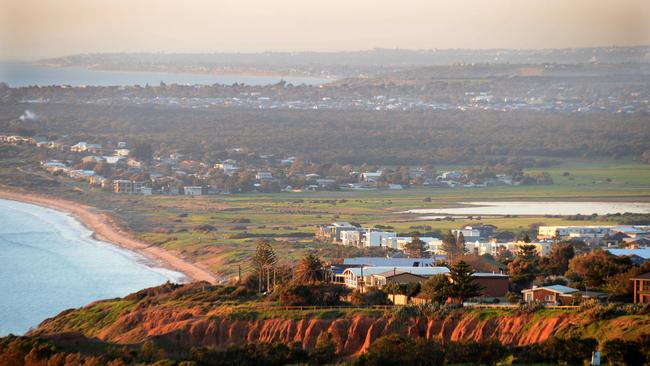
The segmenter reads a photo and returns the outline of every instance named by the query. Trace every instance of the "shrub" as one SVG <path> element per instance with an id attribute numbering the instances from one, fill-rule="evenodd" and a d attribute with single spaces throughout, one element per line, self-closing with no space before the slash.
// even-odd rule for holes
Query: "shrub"
<path id="1" fill-rule="evenodd" d="M 316 283 L 312 284 L 292 284 L 281 288 L 279 295 L 279 301 L 281 305 L 290 306 L 333 306 L 342 304 L 341 298 L 349 293 L 350 290 L 338 284 L 324 283 Z"/>
<path id="2" fill-rule="evenodd" d="M 200 232 L 207 232 L 205 233 L 217 231 L 217 228 L 211 225 L 207 224 L 203 224 L 195 227 L 194 230 Z"/>
<path id="3" fill-rule="evenodd" d="M 641 346 L 638 342 L 621 340 L 616 339 L 607 341 L 603 346 L 603 355 L 609 364 L 620 365 L 632 365 L 637 364 L 642 365 L 646 363 L 645 355 L 641 351 Z"/>
<path id="4" fill-rule="evenodd" d="M 323 332 L 318 336 L 314 350 L 310 353 L 310 364 L 319 365 L 324 365 L 332 363 L 336 357 L 336 345 L 333 340 L 333 337 L 331 333 Z"/>
<path id="5" fill-rule="evenodd" d="M 519 305 L 517 309 L 517 313 L 520 314 L 531 314 L 544 309 L 544 304 L 539 302 L 527 302 Z"/>
<path id="6" fill-rule="evenodd" d="M 351 301 L 353 305 L 362 305 L 366 306 L 375 305 L 386 305 L 391 304 L 386 293 L 375 288 L 370 288 L 364 293 L 357 291 L 354 292 L 351 297 Z"/>

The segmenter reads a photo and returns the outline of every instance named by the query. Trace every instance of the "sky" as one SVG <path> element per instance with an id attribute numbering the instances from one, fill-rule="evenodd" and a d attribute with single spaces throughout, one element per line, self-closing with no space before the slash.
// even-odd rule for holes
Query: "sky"
<path id="1" fill-rule="evenodd" d="M 426 49 L 469 48 L 556 48 L 640 45 L 650 45 L 650 0 L 324 0 L 9 0 L 0 0 L 0 59 L 27 60 L 81 53 L 111 52 L 223 52 L 302 51 L 329 51 L 364 50 L 376 48 Z"/>

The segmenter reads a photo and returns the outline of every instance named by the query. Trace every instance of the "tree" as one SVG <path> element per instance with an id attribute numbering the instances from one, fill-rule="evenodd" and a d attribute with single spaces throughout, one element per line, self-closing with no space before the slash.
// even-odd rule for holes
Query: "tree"
<path id="1" fill-rule="evenodd" d="M 642 155 L 642 161 L 647 164 L 650 164 L 650 150 L 646 150 Z"/>
<path id="2" fill-rule="evenodd" d="M 632 266 L 631 260 L 627 257 L 617 257 L 605 251 L 599 250 L 594 251 L 575 257 L 570 260 L 566 275 L 574 281 L 580 283 L 590 288 L 602 288 L 606 283 L 609 278 L 617 274 L 628 271 Z"/>
<path id="3" fill-rule="evenodd" d="M 152 145 L 144 141 L 135 143 L 130 155 L 137 160 L 147 162 L 152 159 L 153 151 Z"/>
<path id="4" fill-rule="evenodd" d="M 461 260 L 451 267 L 449 276 L 450 278 L 450 282 L 446 289 L 447 295 L 453 299 L 458 299 L 461 303 L 470 298 L 476 297 L 481 295 L 483 289 L 482 286 L 475 282 L 473 275 L 475 273 L 468 264 Z"/>
<path id="5" fill-rule="evenodd" d="M 521 245 L 514 260 L 508 264 L 508 272 L 510 276 L 510 281 L 515 292 L 518 292 L 530 286 L 535 278 L 539 273 L 539 258 L 536 249 L 534 245 Z"/>
<path id="6" fill-rule="evenodd" d="M 456 241 L 456 246 L 459 248 L 465 248 L 465 241 L 464 234 L 461 232 L 459 232 Z"/>
<path id="7" fill-rule="evenodd" d="M 316 365 L 324 365 L 329 364 L 333 362 L 336 356 L 336 345 L 334 341 L 332 333 L 327 332 L 323 332 L 317 337 L 316 344 L 314 349 L 310 355 L 310 363 Z"/>
<path id="8" fill-rule="evenodd" d="M 456 238 L 451 231 L 448 231 L 446 235 L 444 236 L 443 241 L 443 250 L 447 255 L 449 263 L 453 263 L 453 261 L 457 259 L 463 255 L 465 252 L 464 242 L 462 248 L 458 244 Z"/>
<path id="9" fill-rule="evenodd" d="M 426 250 L 426 244 L 421 240 L 420 240 L 418 236 L 414 236 L 411 242 L 407 243 L 404 248 L 405 254 L 410 258 L 421 258 L 425 256 Z"/>
<path id="10" fill-rule="evenodd" d="M 269 289 L 270 277 L 270 270 L 277 264 L 277 258 L 275 253 L 268 240 L 263 239 L 257 241 L 256 251 L 251 260 L 252 261 L 253 269 L 258 278 L 258 291 L 262 292 L 263 286 L 263 282 L 265 275 L 267 282 L 267 290 Z"/>
<path id="11" fill-rule="evenodd" d="M 441 303 L 445 302 L 447 298 L 448 293 L 447 288 L 449 285 L 449 278 L 445 275 L 434 275 L 422 283 L 420 292 L 420 296 L 421 296 L 434 302 Z"/>
<path id="12" fill-rule="evenodd" d="M 303 258 L 296 266 L 294 270 L 294 283 L 312 283 L 325 280 L 325 274 L 321 260 L 317 256 L 310 254 Z"/>
<path id="13" fill-rule="evenodd" d="M 641 274 L 646 273 L 650 271 L 650 262 L 645 262 L 641 267 L 635 266 L 631 267 L 628 271 L 616 274 L 609 277 L 605 286 L 605 291 L 612 297 L 621 300 L 628 300 L 632 299 L 634 286 L 632 281 L 629 280 Z"/>
<path id="14" fill-rule="evenodd" d="M 546 274 L 559 275 L 563 275 L 568 269 L 569 262 L 575 255 L 574 246 L 569 242 L 560 242 L 562 243 L 553 244 L 551 248 L 551 253 L 542 260 L 541 264 Z"/>

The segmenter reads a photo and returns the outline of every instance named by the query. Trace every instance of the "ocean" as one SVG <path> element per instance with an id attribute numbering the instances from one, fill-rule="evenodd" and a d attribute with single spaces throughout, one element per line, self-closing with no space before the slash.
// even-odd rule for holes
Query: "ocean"
<path id="1" fill-rule="evenodd" d="M 161 284 L 167 281 L 180 282 L 186 279 L 181 273 L 158 267 L 139 254 L 93 239 L 92 232 L 71 216 L 51 209 L 24 203 L 0 199 L 0 336 L 11 334 L 23 334 L 47 318 L 54 316 L 66 309 L 82 306 L 96 300 L 123 296 L 141 289 Z"/>
<path id="2" fill-rule="evenodd" d="M 282 80 L 295 85 L 305 84 L 310 85 L 320 85 L 332 81 L 328 79 L 308 77 L 274 76 L 215 75 L 207 74 L 177 73 L 137 71 L 116 71 L 94 70 L 78 67 L 53 67 L 41 66 L 20 62 L 0 62 L 0 82 L 4 82 L 13 87 L 18 87 L 35 85 L 42 86 L 57 85 L 84 86 L 99 86 L 158 85 L 161 81 L 167 84 L 207 85 L 218 84 L 231 85 L 235 83 L 243 83 L 249 85 L 268 85 L 275 84 Z"/>

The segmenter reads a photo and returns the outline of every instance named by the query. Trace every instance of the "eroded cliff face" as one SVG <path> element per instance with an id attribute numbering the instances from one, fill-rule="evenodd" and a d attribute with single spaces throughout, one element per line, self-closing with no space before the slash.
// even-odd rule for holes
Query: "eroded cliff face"
<path id="1" fill-rule="evenodd" d="M 31 335 L 51 335 L 63 332 L 80 332 L 87 336 L 117 343 L 139 343 L 153 337 L 178 346 L 209 346 L 224 347 L 249 343 L 299 342 L 306 349 L 313 349 L 319 335 L 324 332 L 332 333 L 339 355 L 355 355 L 363 352 L 379 337 L 395 333 L 410 337 L 438 338 L 449 341 L 472 340 L 479 342 L 494 339 L 508 345 L 522 345 L 543 341 L 576 323 L 578 316 L 571 313 L 559 313 L 541 317 L 525 314 L 511 314 L 487 317 L 474 312 L 463 312 L 440 318 L 417 317 L 406 320 L 399 320 L 392 316 L 344 315 L 335 319 L 323 319 L 312 317 L 301 319 L 284 317 L 261 319 L 233 319 L 227 316 L 218 316 L 205 311 L 200 307 L 195 308 L 140 306 L 123 312 L 113 320 L 91 330 L 85 329 L 78 324 L 60 320 L 71 314 L 64 314 L 46 321 L 34 331 Z"/>

